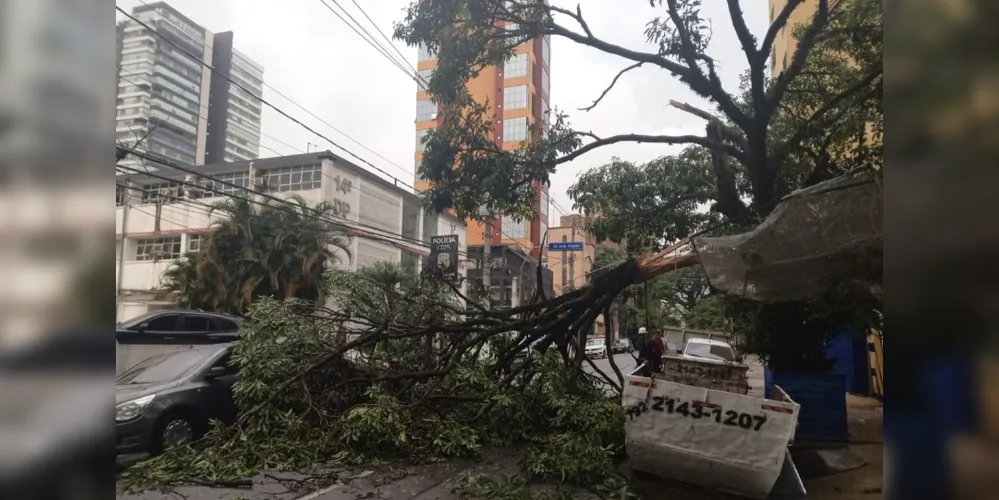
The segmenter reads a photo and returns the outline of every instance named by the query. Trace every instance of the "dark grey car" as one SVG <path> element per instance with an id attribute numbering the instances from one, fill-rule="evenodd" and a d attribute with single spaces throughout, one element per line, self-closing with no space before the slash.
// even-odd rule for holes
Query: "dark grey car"
<path id="1" fill-rule="evenodd" d="M 232 391 L 237 375 L 236 370 L 230 364 L 229 345 L 205 345 L 152 356 L 119 375 L 116 380 L 116 450 L 119 455 L 147 452 L 154 455 L 168 447 L 183 444 L 198 438 L 208 430 L 210 420 L 233 421 L 236 415 L 236 407 Z"/>

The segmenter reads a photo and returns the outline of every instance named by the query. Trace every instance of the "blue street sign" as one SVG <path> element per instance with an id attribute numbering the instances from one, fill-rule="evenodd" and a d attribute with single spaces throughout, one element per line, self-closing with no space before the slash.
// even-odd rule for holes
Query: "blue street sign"
<path id="1" fill-rule="evenodd" d="M 568 241 L 566 242 L 553 242 L 549 243 L 548 249 L 551 251 L 582 251 L 584 247 L 584 242 L 576 242 Z"/>

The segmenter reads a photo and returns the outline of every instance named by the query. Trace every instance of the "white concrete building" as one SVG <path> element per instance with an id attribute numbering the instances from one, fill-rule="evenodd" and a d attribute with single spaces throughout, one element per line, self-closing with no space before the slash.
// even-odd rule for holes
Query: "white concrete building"
<path id="1" fill-rule="evenodd" d="M 314 203 L 325 201 L 333 203 L 352 235 L 352 259 L 343 258 L 339 266 L 353 270 L 381 261 L 395 262 L 420 268 L 429 254 L 430 236 L 458 234 L 460 255 L 466 254 L 466 229 L 464 223 L 449 214 L 427 214 L 421 207 L 419 198 L 408 189 L 393 184 L 328 151 L 247 161 L 207 165 L 199 169 L 203 175 L 243 187 L 238 189 L 216 183 L 212 192 L 181 183 L 205 185 L 208 179 L 163 167 L 155 175 L 178 179 L 175 183 L 140 174 L 118 177 L 118 181 L 132 188 L 116 188 L 116 236 L 117 320 L 122 321 L 152 309 L 172 307 L 172 300 L 161 288 L 162 276 L 174 260 L 189 250 L 197 249 L 202 235 L 211 230 L 211 222 L 204 205 L 220 199 L 211 194 L 228 192 L 241 197 L 258 196 L 254 191 L 280 197 L 297 194 Z M 464 264 L 459 264 L 460 275 L 465 276 Z"/>

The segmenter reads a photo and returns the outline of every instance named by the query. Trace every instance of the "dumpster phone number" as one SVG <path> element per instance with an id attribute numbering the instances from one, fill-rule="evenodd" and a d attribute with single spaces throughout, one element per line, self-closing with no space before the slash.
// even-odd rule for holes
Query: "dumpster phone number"
<path id="1" fill-rule="evenodd" d="M 708 419 L 722 425 L 737 427 L 747 430 L 759 431 L 767 419 L 766 415 L 753 415 L 732 410 L 724 410 L 718 405 L 709 405 L 698 401 L 690 402 L 668 397 L 654 396 L 650 407 L 644 401 L 626 409 L 630 421 L 650 411 L 663 412 L 670 414 L 675 414 L 694 419 Z"/>

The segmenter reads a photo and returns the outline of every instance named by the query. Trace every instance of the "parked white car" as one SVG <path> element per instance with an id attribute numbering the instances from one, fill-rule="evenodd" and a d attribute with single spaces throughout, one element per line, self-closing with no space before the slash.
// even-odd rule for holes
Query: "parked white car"
<path id="1" fill-rule="evenodd" d="M 738 363 L 733 349 L 730 344 L 722 341 L 700 338 L 691 338 L 687 342 L 682 352 L 681 357 L 686 359 L 723 364 L 727 364 Z"/>
<path id="2" fill-rule="evenodd" d="M 591 338 L 586 341 L 585 348 L 585 356 L 590 357 L 604 358 L 607 356 L 607 352 L 605 342 L 603 338 Z"/>

